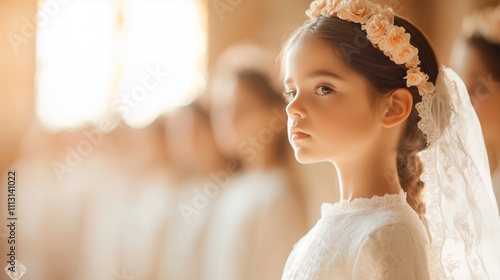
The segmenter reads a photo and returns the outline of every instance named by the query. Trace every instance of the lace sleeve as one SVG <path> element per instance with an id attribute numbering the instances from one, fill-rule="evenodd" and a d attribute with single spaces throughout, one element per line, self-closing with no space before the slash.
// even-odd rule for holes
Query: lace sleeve
<path id="1" fill-rule="evenodd" d="M 361 247 L 353 267 L 353 279 L 359 280 L 364 279 L 405 279 L 409 280 L 413 279 L 424 280 L 430 279 L 428 270 L 426 252 L 426 241 L 414 226 L 403 223 L 394 223 L 382 227 L 372 232 L 364 242 Z"/>

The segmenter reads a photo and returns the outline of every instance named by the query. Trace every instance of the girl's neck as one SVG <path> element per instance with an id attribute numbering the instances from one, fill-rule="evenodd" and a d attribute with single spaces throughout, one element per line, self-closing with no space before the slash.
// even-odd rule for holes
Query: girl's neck
<path id="1" fill-rule="evenodd" d="M 494 145 L 487 145 L 487 151 L 489 160 L 490 168 L 491 175 L 492 175 L 497 172 L 497 171 L 499 168 L 498 163 L 500 156 L 500 149 L 499 149 Z"/>
<path id="2" fill-rule="evenodd" d="M 351 159 L 348 161 L 335 164 L 338 173 L 340 193 L 341 198 L 350 201 L 356 198 L 371 198 L 376 195 L 381 196 L 388 194 L 397 194 L 401 191 L 401 187 L 399 183 L 396 162 L 396 152 L 392 153 L 387 153 L 380 156 L 363 157 L 356 160 Z"/>

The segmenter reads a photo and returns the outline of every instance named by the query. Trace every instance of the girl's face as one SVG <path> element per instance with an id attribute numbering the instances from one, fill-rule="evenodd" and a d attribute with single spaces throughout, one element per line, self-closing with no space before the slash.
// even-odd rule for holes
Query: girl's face
<path id="1" fill-rule="evenodd" d="M 500 82 L 494 79 L 491 72 L 483 62 L 481 55 L 476 49 L 468 47 L 465 52 L 464 59 L 460 73 L 464 81 L 467 86 L 470 97 L 480 121 L 484 137 L 487 144 L 494 143 L 499 143 L 500 139 Z"/>
<path id="2" fill-rule="evenodd" d="M 381 128 L 377 111 L 377 107 L 373 103 L 368 83 L 364 78 L 350 70 L 344 61 L 338 58 L 328 45 L 318 40 L 309 38 L 295 44 L 290 50 L 285 58 L 285 90 L 291 101 L 287 107 L 289 141 L 294 149 L 297 160 L 302 163 L 309 163 L 323 161 L 330 161 L 334 162 L 354 159 L 365 151 L 370 151 Z"/>

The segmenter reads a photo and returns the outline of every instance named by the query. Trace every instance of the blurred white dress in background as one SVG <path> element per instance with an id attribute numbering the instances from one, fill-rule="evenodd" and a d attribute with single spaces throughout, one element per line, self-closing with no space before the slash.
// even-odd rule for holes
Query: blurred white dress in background
<path id="1" fill-rule="evenodd" d="M 170 224 L 164 247 L 162 247 L 164 254 L 161 263 L 160 271 L 158 280 L 169 279 L 173 279 L 196 280 L 201 279 L 201 272 L 202 244 L 208 223 L 209 214 L 214 205 L 207 198 L 202 195 L 205 185 L 211 181 L 207 178 L 183 183 L 183 186 L 179 186 L 179 192 L 176 196 L 176 202 L 170 210 L 172 218 Z"/>
<path id="2" fill-rule="evenodd" d="M 215 203 L 206 239 L 202 270 L 202 279 L 219 280 L 241 280 L 248 279 L 263 280 L 280 278 L 288 255 L 293 245 L 305 232 L 304 213 L 293 190 L 288 183 L 285 171 L 278 169 L 263 171 L 251 171 L 232 178 L 213 203 Z"/>
<path id="3" fill-rule="evenodd" d="M 126 217 L 122 226 L 121 231 L 117 237 L 121 239 L 119 252 L 120 266 L 116 271 L 126 268 L 126 274 L 134 277 L 137 279 L 152 279 L 157 276 L 158 270 L 164 265 L 159 258 L 162 254 L 167 233 L 171 226 L 172 214 L 172 208 L 174 204 L 173 190 L 166 187 L 168 180 L 163 176 L 165 172 L 158 174 L 151 174 L 135 181 L 133 190 L 128 191 L 126 201 Z M 161 279 L 165 279 L 164 274 Z"/>

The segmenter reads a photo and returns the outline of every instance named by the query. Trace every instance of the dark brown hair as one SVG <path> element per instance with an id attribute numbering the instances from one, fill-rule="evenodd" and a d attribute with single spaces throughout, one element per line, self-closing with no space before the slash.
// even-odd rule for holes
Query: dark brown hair
<path id="1" fill-rule="evenodd" d="M 496 79 L 500 80 L 500 45 L 491 43 L 482 37 L 477 35 L 467 38 L 467 45 L 473 48 L 477 51 L 481 58 L 483 63 L 487 66 L 488 69 Z"/>
<path id="2" fill-rule="evenodd" d="M 423 171 L 423 165 L 416 153 L 428 147 L 427 139 L 417 125 L 420 119 L 414 105 L 422 100 L 416 87 L 407 88 L 405 77 L 407 69 L 404 65 L 399 65 L 395 63 L 380 50 L 372 45 L 358 23 L 348 22 L 335 17 L 330 18 L 322 16 L 317 19 L 308 21 L 293 34 L 283 48 L 282 56 L 295 44 L 307 38 L 312 38 L 320 40 L 330 45 L 335 54 L 339 56 L 351 69 L 365 78 L 372 86 L 375 98 L 383 94 L 389 94 L 399 88 L 406 88 L 410 91 L 413 97 L 413 108 L 407 120 L 406 127 L 400 138 L 397 160 L 398 175 L 400 184 L 407 195 L 407 202 L 416 212 L 424 224 L 428 226 L 425 217 L 425 205 L 422 200 L 421 194 L 425 184 L 419 179 Z M 410 43 L 418 49 L 421 62 L 420 68 L 424 73 L 429 75 L 429 81 L 435 84 L 439 69 L 435 54 L 429 42 L 421 31 L 405 19 L 395 16 L 394 24 L 405 28 L 406 32 L 411 35 Z"/>

